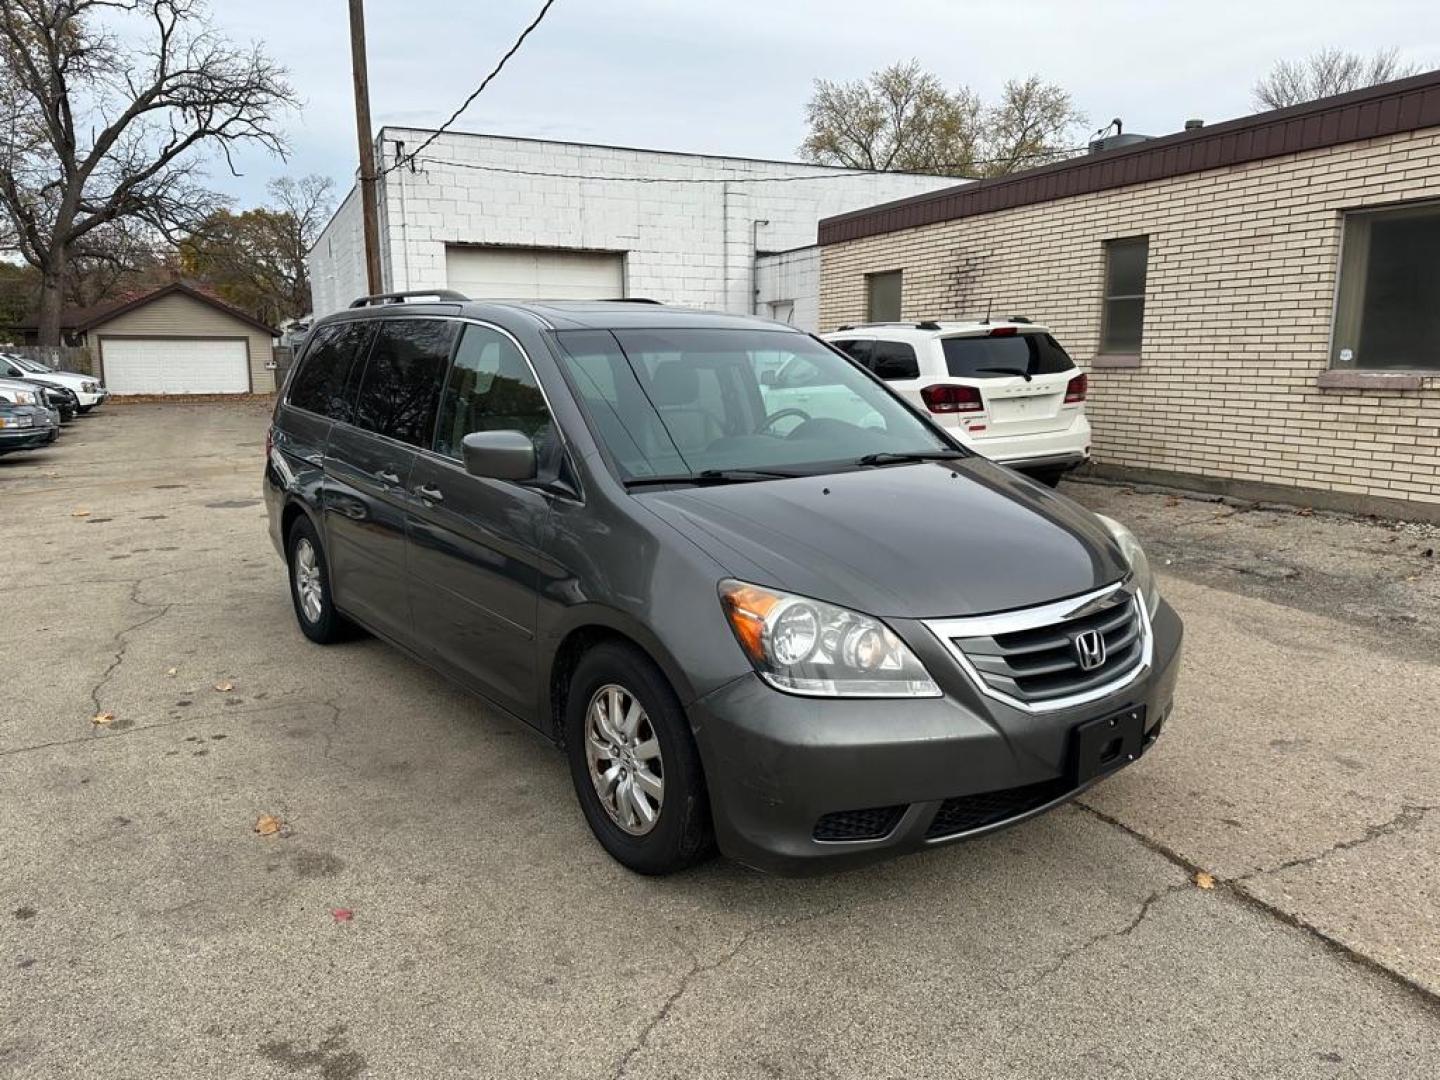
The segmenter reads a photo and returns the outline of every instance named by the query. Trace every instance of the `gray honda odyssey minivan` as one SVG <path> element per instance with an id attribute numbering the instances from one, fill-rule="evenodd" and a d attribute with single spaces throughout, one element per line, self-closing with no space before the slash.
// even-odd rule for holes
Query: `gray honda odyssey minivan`
<path id="1" fill-rule="evenodd" d="M 361 627 L 419 658 L 564 747 L 582 812 L 602 846 L 627 867 L 650 874 L 673 872 L 718 849 L 743 863 L 787 873 L 846 865 L 980 835 L 1046 811 L 1144 754 L 1170 714 L 1183 632 L 1131 533 L 1047 488 L 965 450 L 861 366 L 812 336 L 769 321 L 637 302 L 472 302 L 452 293 L 367 297 L 316 323 L 278 401 L 268 441 L 265 489 L 272 538 L 287 562 L 296 619 L 308 639 L 328 644 Z M 771 401 L 777 369 L 814 391 Z"/>

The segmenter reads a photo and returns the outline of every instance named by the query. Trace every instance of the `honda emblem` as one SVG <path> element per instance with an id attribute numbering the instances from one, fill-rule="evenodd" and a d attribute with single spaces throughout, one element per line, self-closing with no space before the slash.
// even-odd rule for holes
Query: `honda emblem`
<path id="1" fill-rule="evenodd" d="M 1103 635 L 1097 629 L 1076 635 L 1072 642 L 1077 661 L 1081 669 L 1088 672 L 1097 669 L 1105 663 L 1107 656 L 1106 647 Z"/>

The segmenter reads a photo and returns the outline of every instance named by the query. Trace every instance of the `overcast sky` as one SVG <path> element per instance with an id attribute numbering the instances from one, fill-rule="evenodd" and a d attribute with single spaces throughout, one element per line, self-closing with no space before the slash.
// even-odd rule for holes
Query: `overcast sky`
<path id="1" fill-rule="evenodd" d="M 1122 116 L 1126 130 L 1158 135 L 1178 130 L 1190 116 L 1213 122 L 1251 113 L 1250 86 L 1275 60 L 1333 46 L 1365 51 L 1398 46 L 1405 60 L 1440 68 L 1440 12 L 1434 0 L 1209 0 L 1205 4 L 1136 0 L 1102 3 L 995 0 L 560 0 L 495 82 L 455 125 L 462 130 L 791 160 L 804 134 L 803 109 L 814 79 L 849 80 L 912 56 L 950 85 L 966 84 L 991 100 L 1007 78 L 1038 74 L 1067 88 L 1089 118 L 1088 131 Z M 284 120 L 293 152 L 287 164 L 251 151 L 240 156 L 241 179 L 215 170 L 213 183 L 243 204 L 261 200 L 266 179 L 284 172 L 330 174 L 342 195 L 354 176 L 355 141 L 345 0 L 211 0 L 214 23 L 235 41 L 261 41 L 288 68 L 305 108 Z M 367 0 L 367 25 L 373 123 L 434 127 L 463 100 L 538 10 L 540 0 Z"/>

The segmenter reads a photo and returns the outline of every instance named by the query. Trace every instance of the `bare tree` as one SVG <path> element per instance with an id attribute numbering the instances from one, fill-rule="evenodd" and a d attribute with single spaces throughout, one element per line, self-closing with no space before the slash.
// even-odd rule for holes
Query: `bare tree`
<path id="1" fill-rule="evenodd" d="M 8 138 L 0 142 L 0 204 L 13 229 L 19 253 L 41 273 L 39 340 L 58 344 L 64 289 L 74 256 L 97 231 L 126 220 L 172 237 L 220 204 L 220 199 L 201 184 L 204 151 L 217 151 L 234 173 L 231 149 L 248 142 L 282 155 L 286 147 L 276 125 L 276 114 L 296 103 L 285 73 L 257 46 L 242 48 L 228 43 L 208 26 L 203 0 L 4 0 L 0 5 L 0 116 L 9 120 Z M 147 43 L 131 47 L 98 22 L 102 12 L 111 17 L 132 17 L 148 26 Z"/>
<path id="2" fill-rule="evenodd" d="M 1066 135 L 1083 120 L 1066 91 L 1035 76 L 1007 83 L 1000 101 L 987 107 L 969 87 L 948 91 L 938 77 L 912 60 L 874 72 L 868 79 L 841 84 L 819 79 L 805 111 L 809 132 L 799 151 L 807 160 L 877 171 L 916 171 L 967 176 L 1003 174 L 1067 154 Z"/>
<path id="3" fill-rule="evenodd" d="M 1252 99 L 1257 108 L 1278 109 L 1395 80 L 1418 73 L 1419 66 L 1400 62 L 1398 49 L 1381 50 L 1369 55 L 1331 48 L 1322 50 L 1300 61 L 1278 61 L 1267 75 L 1257 81 L 1252 90 Z"/>

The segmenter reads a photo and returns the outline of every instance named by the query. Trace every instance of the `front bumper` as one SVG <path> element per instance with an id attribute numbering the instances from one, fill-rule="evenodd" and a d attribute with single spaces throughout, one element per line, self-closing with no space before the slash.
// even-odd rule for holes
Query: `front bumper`
<path id="1" fill-rule="evenodd" d="M 87 409 L 96 407 L 105 402 L 109 396 L 109 391 L 104 386 L 100 386 L 95 392 L 88 392 L 81 390 L 74 390 L 79 405 Z"/>
<path id="2" fill-rule="evenodd" d="M 938 698 L 902 700 L 817 699 L 792 696 L 774 690 L 756 676 L 741 677 L 691 705 L 691 718 L 705 767 L 720 848 L 735 860 L 769 871 L 792 874 L 826 871 L 981 835 L 1027 819 L 1063 803 L 1102 777 L 1079 782 L 1074 774 L 1074 729 L 1084 722 L 1123 711 L 1144 710 L 1142 753 L 1154 742 L 1171 709 L 1183 635 L 1180 618 L 1163 600 L 1152 623 L 1155 650 L 1149 671 L 1111 696 L 1076 707 L 1046 714 L 1025 713 L 982 696 L 933 639 L 928 643 L 912 628 L 901 631 L 945 692 Z M 885 807 L 896 814 L 883 837 L 842 841 L 815 839 L 816 824 L 825 816 Z M 952 832 L 939 827 L 936 816 L 953 812 L 984 792 L 1002 800 L 1001 816 Z"/>
<path id="3" fill-rule="evenodd" d="M 54 442 L 58 434 L 58 429 L 51 425 L 28 428 L 0 428 L 0 453 L 39 448 Z"/>

